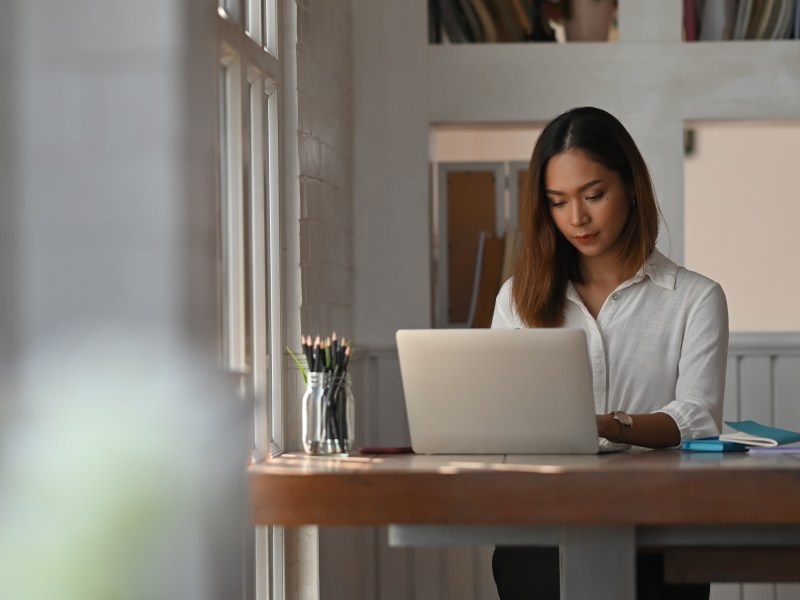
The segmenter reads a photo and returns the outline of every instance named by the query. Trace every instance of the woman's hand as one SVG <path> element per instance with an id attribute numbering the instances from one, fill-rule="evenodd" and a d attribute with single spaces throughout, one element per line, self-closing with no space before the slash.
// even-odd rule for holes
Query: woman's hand
<path id="1" fill-rule="evenodd" d="M 665 413 L 653 413 L 649 414 L 632 415 L 633 427 L 624 427 L 614 419 L 612 414 L 596 415 L 597 422 L 598 436 L 605 438 L 612 442 L 628 444 L 652 448 L 662 448 L 679 446 L 681 439 L 680 431 L 672 417 Z"/>

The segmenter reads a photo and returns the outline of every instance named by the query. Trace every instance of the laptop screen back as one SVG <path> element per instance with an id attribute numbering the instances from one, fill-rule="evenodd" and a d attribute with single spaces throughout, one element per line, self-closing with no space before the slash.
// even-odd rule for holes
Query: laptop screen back
<path id="1" fill-rule="evenodd" d="M 399 330 L 396 335 L 402 379 L 412 444 L 415 452 L 427 454 L 498 454 L 597 453 L 598 441 L 590 370 L 585 334 L 582 330 L 558 329 L 496 330 L 486 329 L 432 329 L 428 330 Z"/>

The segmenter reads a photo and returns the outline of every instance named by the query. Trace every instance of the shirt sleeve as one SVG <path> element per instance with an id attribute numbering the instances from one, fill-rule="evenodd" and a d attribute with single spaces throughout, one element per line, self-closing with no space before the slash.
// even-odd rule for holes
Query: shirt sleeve
<path id="1" fill-rule="evenodd" d="M 516 319 L 512 304 L 511 289 L 512 279 L 508 279 L 501 288 L 496 298 L 491 328 L 496 329 L 510 329 L 518 327 L 515 323 Z"/>
<path id="2" fill-rule="evenodd" d="M 718 435 L 721 427 L 729 333 L 727 302 L 723 291 L 719 284 L 713 283 L 689 309 L 679 363 L 675 399 L 657 412 L 664 412 L 673 418 L 680 431 L 682 440 L 693 439 Z"/>

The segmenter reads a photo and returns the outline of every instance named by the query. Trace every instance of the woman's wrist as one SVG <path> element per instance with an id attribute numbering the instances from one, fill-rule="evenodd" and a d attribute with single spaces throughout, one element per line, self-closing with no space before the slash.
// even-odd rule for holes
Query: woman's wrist
<path id="1" fill-rule="evenodd" d="M 613 415 L 609 414 L 604 414 L 600 415 L 597 415 L 598 436 L 613 442 L 617 441 L 620 433 L 621 424 L 613 419 Z"/>
<path id="2" fill-rule="evenodd" d="M 636 427 L 626 427 L 614 419 L 614 414 L 597 414 L 596 419 L 599 437 L 603 437 L 611 442 L 618 442 L 652 448 L 664 448 L 678 446 L 681 441 L 681 434 L 675 422 L 671 416 L 662 412 L 658 412 L 650 414 L 642 414 L 632 415 Z"/>

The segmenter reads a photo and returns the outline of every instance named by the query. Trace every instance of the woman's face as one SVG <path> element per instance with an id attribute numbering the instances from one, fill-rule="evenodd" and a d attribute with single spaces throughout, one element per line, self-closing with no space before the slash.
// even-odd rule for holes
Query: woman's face
<path id="1" fill-rule="evenodd" d="M 557 228 L 572 245 L 585 257 L 596 257 L 619 254 L 621 242 L 621 234 L 627 221 L 631 205 L 631 200 L 618 174 L 589 158 L 580 150 L 568 150 L 551 158 L 548 162 L 544 174 L 546 194 L 551 216 Z"/>

